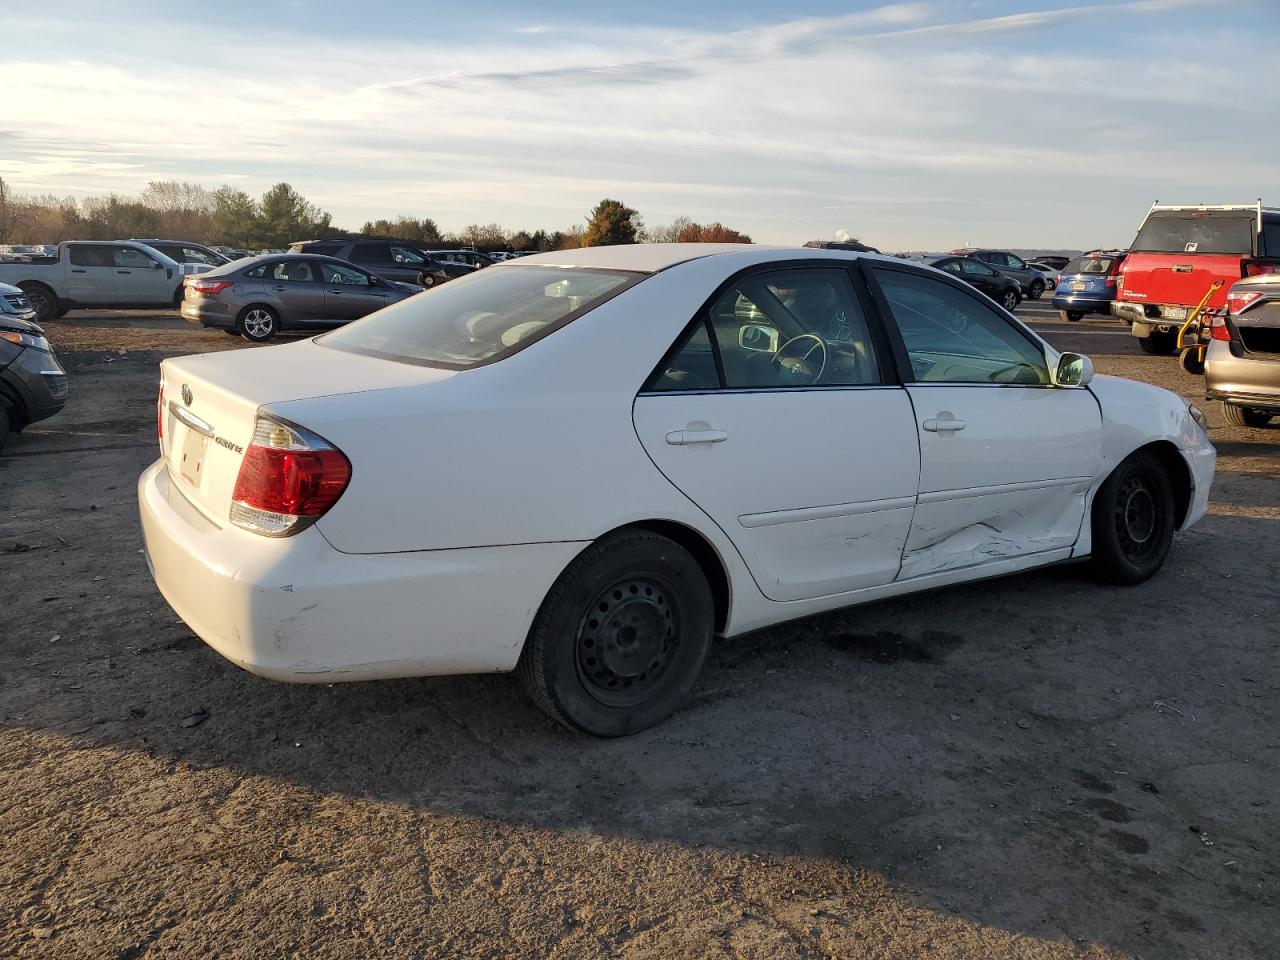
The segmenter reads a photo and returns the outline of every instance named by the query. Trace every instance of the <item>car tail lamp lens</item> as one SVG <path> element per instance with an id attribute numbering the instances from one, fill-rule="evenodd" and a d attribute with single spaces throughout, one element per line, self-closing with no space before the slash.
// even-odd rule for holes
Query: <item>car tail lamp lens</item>
<path id="1" fill-rule="evenodd" d="M 234 285 L 234 281 L 230 280 L 193 279 L 189 277 L 183 283 L 199 293 L 208 296 L 214 296 Z"/>
<path id="2" fill-rule="evenodd" d="M 1227 326 L 1225 316 L 1220 313 L 1213 316 L 1210 322 L 1210 333 L 1211 339 L 1219 341 L 1230 342 L 1231 338 L 1230 330 Z"/>
<path id="3" fill-rule="evenodd" d="M 1233 314 L 1239 314 L 1263 296 L 1262 292 L 1255 291 L 1230 291 L 1227 296 L 1227 307 L 1229 312 Z"/>
<path id="4" fill-rule="evenodd" d="M 261 416 L 256 420 L 254 436 L 245 453 L 233 492 L 230 519 L 237 526 L 265 536 L 280 537 L 296 533 L 313 523 L 329 510 L 347 488 L 351 475 L 351 465 L 346 456 L 322 438 L 298 426 Z"/>

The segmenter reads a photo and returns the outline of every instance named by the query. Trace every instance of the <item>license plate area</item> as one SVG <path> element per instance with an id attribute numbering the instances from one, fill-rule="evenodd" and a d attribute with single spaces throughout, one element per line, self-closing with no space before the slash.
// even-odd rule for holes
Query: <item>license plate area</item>
<path id="1" fill-rule="evenodd" d="M 179 461 L 179 471 L 181 476 L 194 487 L 198 489 L 200 484 L 208 439 L 201 434 L 193 430 L 187 429 L 182 442 Z"/>
<path id="2" fill-rule="evenodd" d="M 1074 291 L 1082 291 L 1086 289 L 1087 283 L 1078 281 L 1071 284 L 1071 289 Z"/>
<path id="3" fill-rule="evenodd" d="M 1161 308 L 1161 315 L 1163 319 L 1180 321 L 1185 320 L 1188 311 L 1186 307 L 1177 307 L 1165 306 Z"/>

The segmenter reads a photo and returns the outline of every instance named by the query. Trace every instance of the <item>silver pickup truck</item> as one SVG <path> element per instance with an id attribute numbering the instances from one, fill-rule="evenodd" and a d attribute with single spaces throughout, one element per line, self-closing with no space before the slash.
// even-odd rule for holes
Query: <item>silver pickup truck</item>
<path id="1" fill-rule="evenodd" d="M 134 241 L 69 241 L 59 244 L 56 257 L 34 258 L 26 262 L 0 262 L 0 282 L 18 287 L 26 294 L 37 314 L 39 322 L 46 322 L 78 307 L 100 307 L 123 308 L 177 306 L 182 300 L 184 275 L 206 269 L 193 264 L 181 264 L 145 244 Z"/>

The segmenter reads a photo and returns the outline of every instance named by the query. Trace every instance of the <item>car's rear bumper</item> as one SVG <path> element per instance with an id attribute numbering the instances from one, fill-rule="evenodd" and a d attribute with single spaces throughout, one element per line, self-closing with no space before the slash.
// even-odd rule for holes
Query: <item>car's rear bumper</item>
<path id="1" fill-rule="evenodd" d="M 236 322 L 236 311 L 229 305 L 222 303 L 184 299 L 180 308 L 180 316 L 189 322 L 198 323 L 207 327 L 214 327 L 222 329 L 234 329 Z"/>
<path id="2" fill-rule="evenodd" d="M 218 527 L 197 510 L 170 481 L 165 463 L 157 460 L 138 480 L 139 503 L 148 563 L 162 595 L 193 631 L 225 658 L 258 675 L 294 682 L 331 682 L 442 674 L 502 671 L 513 669 L 533 618 L 553 580 L 585 544 L 555 543 L 387 554 L 344 554 L 334 549 L 315 526 L 289 538 L 270 539 L 230 526 Z"/>
<path id="3" fill-rule="evenodd" d="M 1240 405 L 1280 412 L 1280 355 L 1251 353 L 1235 356 L 1231 347 L 1241 350 L 1238 345 L 1216 340 L 1209 343 L 1205 357 L 1205 379 L 1206 397 Z"/>
<path id="4" fill-rule="evenodd" d="M 1110 312 L 1112 300 L 1085 296 L 1067 296 L 1055 294 L 1051 302 L 1054 307 L 1061 310 L 1080 311 L 1091 313 L 1099 313 L 1106 314 Z"/>

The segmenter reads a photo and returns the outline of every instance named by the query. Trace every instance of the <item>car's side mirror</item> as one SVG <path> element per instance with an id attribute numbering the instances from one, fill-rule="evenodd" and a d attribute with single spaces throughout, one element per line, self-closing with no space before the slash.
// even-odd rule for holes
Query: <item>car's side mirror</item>
<path id="1" fill-rule="evenodd" d="M 778 330 L 770 326 L 758 324 L 747 324 L 740 327 L 738 340 L 741 348 L 748 350 L 760 352 L 776 353 L 779 347 L 780 335 Z"/>
<path id="2" fill-rule="evenodd" d="M 1093 363 L 1090 358 L 1082 354 L 1070 353 L 1062 353 L 1054 373 L 1054 385 L 1062 387 L 1083 387 L 1088 385 L 1093 378 L 1095 372 Z"/>

